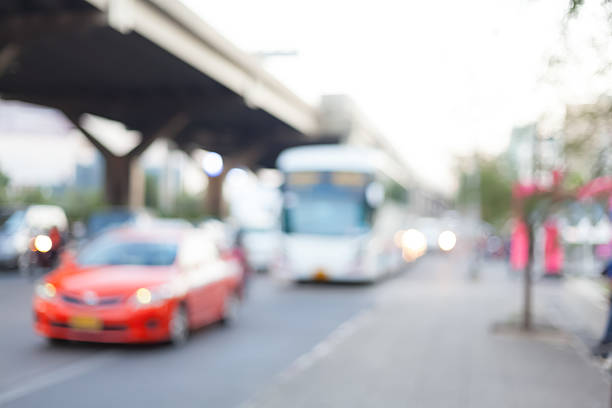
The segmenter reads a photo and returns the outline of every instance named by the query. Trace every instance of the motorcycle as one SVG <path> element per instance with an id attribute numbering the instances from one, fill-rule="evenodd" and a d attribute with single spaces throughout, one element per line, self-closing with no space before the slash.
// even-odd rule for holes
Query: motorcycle
<path id="1" fill-rule="evenodd" d="M 47 270 L 57 266 L 61 249 L 61 239 L 53 239 L 52 234 L 36 234 L 30 241 L 27 249 L 18 259 L 18 266 L 21 274 L 25 276 L 35 276 L 37 272 Z"/>

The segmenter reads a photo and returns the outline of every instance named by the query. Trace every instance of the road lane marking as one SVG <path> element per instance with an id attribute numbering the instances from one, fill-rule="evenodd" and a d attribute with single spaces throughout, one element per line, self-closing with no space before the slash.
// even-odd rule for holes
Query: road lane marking
<path id="1" fill-rule="evenodd" d="M 262 402 L 280 386 L 288 382 L 312 366 L 319 361 L 331 355 L 334 350 L 368 322 L 372 317 L 374 313 L 372 309 L 366 309 L 341 324 L 326 337 L 307 352 L 295 359 L 289 367 L 276 376 L 276 379 L 265 389 L 238 406 L 241 408 L 251 408 L 260 406 Z"/>
<path id="2" fill-rule="evenodd" d="M 66 381 L 91 371 L 113 360 L 116 354 L 114 351 L 99 352 L 94 356 L 82 359 L 70 364 L 35 377 L 32 379 L 5 391 L 0 391 L 0 406 L 16 400 L 49 387 Z"/>

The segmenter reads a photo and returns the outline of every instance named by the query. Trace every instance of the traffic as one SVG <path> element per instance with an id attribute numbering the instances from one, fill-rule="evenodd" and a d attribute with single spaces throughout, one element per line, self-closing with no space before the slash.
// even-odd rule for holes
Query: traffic
<path id="1" fill-rule="evenodd" d="M 0 0 L 0 408 L 49 407 L 75 408 L 142 407 L 284 408 L 337 407 L 494 407 L 559 408 L 612 407 L 612 0 L 429 2 L 150 0 Z"/>
<path id="2" fill-rule="evenodd" d="M 3 264 L 36 281 L 33 292 L 33 327 L 35 332 L 52 343 L 67 341 L 114 343 L 143 343 L 168 342 L 177 345 L 184 343 L 192 331 L 215 322 L 230 322 L 236 318 L 247 296 L 249 276 L 258 271 L 277 279 L 299 282 L 314 281 L 323 282 L 373 283 L 403 270 L 408 263 L 433 250 L 423 220 L 416 223 L 424 231 L 397 229 L 406 223 L 407 201 L 401 178 L 389 168 L 380 152 L 371 149 L 323 145 L 291 148 L 279 155 L 278 166 L 285 180 L 278 188 L 277 230 L 255 229 L 213 219 L 194 224 L 181 218 L 159 218 L 149 211 L 116 207 L 92 213 L 85 222 L 70 226 L 62 207 L 41 205 L 5 210 L 1 230 Z M 441 250 L 452 251 L 457 239 L 453 231 L 445 231 L 436 236 Z M 433 218 L 426 223 L 431 227 Z"/>

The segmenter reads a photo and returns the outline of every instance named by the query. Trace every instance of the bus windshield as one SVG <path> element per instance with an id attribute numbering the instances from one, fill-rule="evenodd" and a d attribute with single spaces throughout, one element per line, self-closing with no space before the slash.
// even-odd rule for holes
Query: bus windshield
<path id="1" fill-rule="evenodd" d="M 345 194 L 341 192 L 331 193 L 323 194 L 291 193 L 293 203 L 285 208 L 284 219 L 284 228 L 286 233 L 305 234 L 336 235 L 352 235 L 362 233 L 368 229 L 367 210 L 364 200 L 359 200 L 352 194 Z"/>

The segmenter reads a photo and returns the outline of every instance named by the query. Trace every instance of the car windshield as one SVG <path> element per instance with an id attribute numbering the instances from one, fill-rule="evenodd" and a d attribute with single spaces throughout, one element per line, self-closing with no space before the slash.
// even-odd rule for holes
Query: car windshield
<path id="1" fill-rule="evenodd" d="M 103 237 L 92 242 L 83 249 L 77 258 L 77 263 L 84 266 L 105 265 L 132 265 L 155 266 L 167 266 L 173 264 L 177 253 L 177 244 L 171 243 L 121 240 L 114 237 Z"/>

